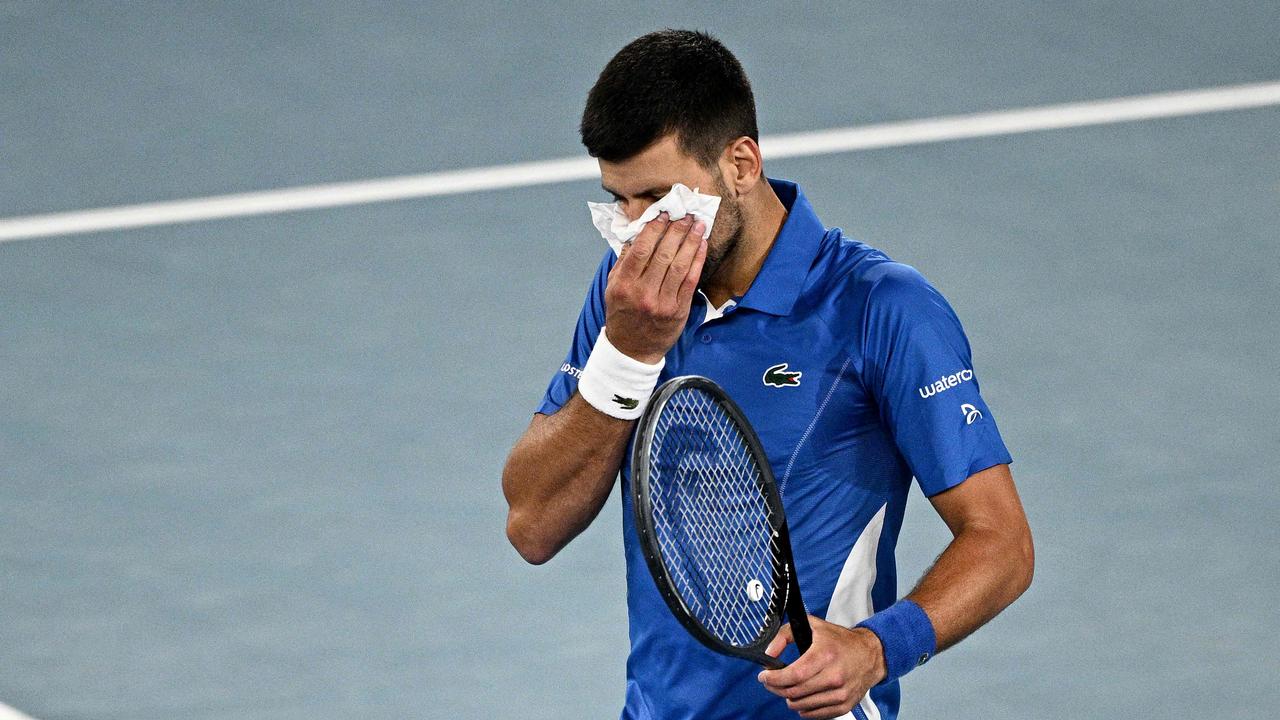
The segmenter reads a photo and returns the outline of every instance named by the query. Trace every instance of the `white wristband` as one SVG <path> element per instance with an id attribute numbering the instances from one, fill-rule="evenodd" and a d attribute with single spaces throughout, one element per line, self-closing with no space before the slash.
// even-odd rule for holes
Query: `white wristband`
<path id="1" fill-rule="evenodd" d="M 665 358 L 656 364 L 649 364 L 633 359 L 615 348 L 607 338 L 605 328 L 601 328 L 601 332 L 583 369 L 579 379 L 578 390 L 584 400 L 603 413 L 619 419 L 632 420 L 641 416 L 657 383 L 661 371 L 665 364 Z"/>

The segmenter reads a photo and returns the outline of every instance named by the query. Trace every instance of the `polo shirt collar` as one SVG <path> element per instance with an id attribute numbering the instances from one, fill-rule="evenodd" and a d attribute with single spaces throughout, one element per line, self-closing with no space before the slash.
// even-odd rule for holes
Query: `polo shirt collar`
<path id="1" fill-rule="evenodd" d="M 807 199 L 796 183 L 782 180 L 767 179 L 771 186 L 788 211 L 788 215 L 755 279 L 739 303 L 739 307 L 747 307 L 777 316 L 789 315 L 800 293 L 826 231 Z"/>

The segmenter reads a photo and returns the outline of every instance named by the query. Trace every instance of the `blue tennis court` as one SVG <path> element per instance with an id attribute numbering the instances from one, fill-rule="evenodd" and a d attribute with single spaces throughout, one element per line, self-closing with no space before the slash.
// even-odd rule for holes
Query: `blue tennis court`
<path id="1" fill-rule="evenodd" d="M 622 702 L 627 637 L 620 509 L 616 492 L 596 523 L 547 566 L 526 566 L 505 539 L 501 465 L 563 357 L 586 287 L 604 249 L 584 202 L 605 199 L 596 180 L 579 178 L 302 211 L 13 238 L 0 247 L 0 699 L 37 720 L 616 717 Z M 1137 120 L 767 159 L 767 174 L 800 182 L 823 220 L 921 270 L 945 293 L 963 319 L 1036 536 L 1038 567 L 1032 590 L 988 626 L 904 680 L 903 717 L 1271 717 L 1280 701 L 1280 624 L 1267 599 L 1280 589 L 1275 371 L 1280 368 L 1280 103 Z M 1264 2 L 898 4 L 594 4 L 246 2 L 56 4 L 0 1 L 0 227 L 16 218 L 575 157 L 584 95 L 605 62 L 629 39 L 664 25 L 711 30 L 739 56 L 752 78 L 765 136 L 1280 81 L 1280 4 Z M 902 578 L 918 578 L 950 535 L 916 490 L 898 551 Z"/>

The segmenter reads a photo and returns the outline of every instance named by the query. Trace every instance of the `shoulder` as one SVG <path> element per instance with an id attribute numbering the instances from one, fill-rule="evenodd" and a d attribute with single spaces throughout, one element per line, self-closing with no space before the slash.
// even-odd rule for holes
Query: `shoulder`
<path id="1" fill-rule="evenodd" d="M 922 342 L 928 344 L 963 333 L 954 311 L 940 292 L 913 266 L 895 261 L 882 251 L 844 235 L 837 227 L 827 233 L 815 267 L 819 272 L 811 274 L 811 293 L 813 307 L 849 356 L 856 359 L 859 367 L 872 356 L 882 361 L 905 343 Z"/>
<path id="2" fill-rule="evenodd" d="M 815 294 L 829 303 L 844 323 L 865 318 L 867 313 L 909 308 L 923 304 L 929 305 L 941 299 L 941 295 L 919 270 L 907 264 L 895 261 L 882 251 L 845 235 L 838 227 L 829 231 L 823 243 L 823 250 L 817 262 L 822 272 L 816 273 Z"/>

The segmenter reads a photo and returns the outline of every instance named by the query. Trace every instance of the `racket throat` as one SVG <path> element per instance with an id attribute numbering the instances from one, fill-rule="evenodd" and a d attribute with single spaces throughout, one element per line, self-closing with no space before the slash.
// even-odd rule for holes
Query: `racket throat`
<path id="1" fill-rule="evenodd" d="M 800 655 L 804 653 L 812 646 L 812 631 L 802 596 L 790 540 L 789 529 L 784 518 L 775 532 L 775 538 L 783 560 L 786 588 L 785 612 L 792 631 L 792 638 Z"/>
<path id="2" fill-rule="evenodd" d="M 794 568 L 790 568 L 788 573 L 790 586 L 788 592 L 786 606 L 786 614 L 791 627 L 793 640 L 800 654 L 804 653 L 812 646 L 812 631 L 805 606 L 797 583 L 795 579 Z"/>

